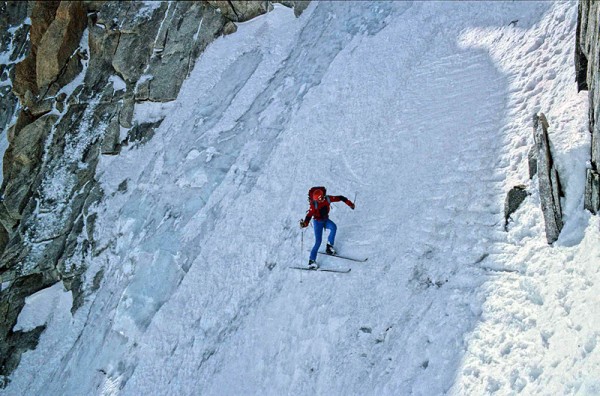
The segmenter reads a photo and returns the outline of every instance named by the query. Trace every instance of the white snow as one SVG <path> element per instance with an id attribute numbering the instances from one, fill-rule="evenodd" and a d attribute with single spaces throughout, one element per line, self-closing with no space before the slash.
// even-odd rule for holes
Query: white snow
<path id="1" fill-rule="evenodd" d="M 151 75 L 147 74 L 143 74 L 138 81 L 136 85 L 136 87 L 143 83 L 147 81 L 150 81 L 154 79 L 155 78 Z"/>
<path id="2" fill-rule="evenodd" d="M 97 173 L 107 198 L 95 208 L 95 257 L 87 258 L 86 289 L 101 273 L 101 285 L 72 317 L 52 321 L 35 351 L 26 352 L 3 394 L 124 394 L 281 395 L 600 394 L 599 311 L 597 287 L 600 283 L 600 219 L 583 210 L 582 194 L 591 141 L 587 129 L 587 92 L 576 93 L 573 59 L 577 2 L 313 2 L 297 20 L 291 10 L 282 7 L 239 27 L 235 34 L 219 38 L 202 54 L 174 103 L 136 105 L 136 122 L 164 119 L 151 141 L 102 158 Z M 321 266 L 353 268 L 347 275 L 289 270 L 288 266 L 306 264 L 313 239 L 312 230 L 300 230 L 297 223 L 307 210 L 306 193 L 311 185 L 327 185 L 329 194 L 356 197 L 356 211 L 335 203 L 330 217 L 338 224 L 337 251 L 370 259 L 365 264 L 324 257 Z M 533 143 L 532 116 L 542 111 L 549 119 L 553 153 L 564 185 L 565 228 L 555 245 L 547 245 L 536 178 L 528 180 L 527 152 Z M 531 193 L 504 230 L 503 206 L 507 191 L 521 183 Z"/>
<path id="3" fill-rule="evenodd" d="M 17 322 L 12 331 L 29 331 L 39 326 L 45 325 L 49 324 L 55 316 L 61 316 L 66 317 L 70 315 L 70 311 L 72 304 L 71 292 L 65 291 L 61 281 L 52 286 L 42 290 L 30 296 L 25 299 L 25 306 L 22 310 L 18 318 Z"/>
<path id="4" fill-rule="evenodd" d="M 175 101 L 167 102 L 161 102 L 143 101 L 145 102 L 136 103 L 134 108 L 133 123 L 155 122 L 159 121 L 163 119 L 174 109 Z"/>
<path id="5" fill-rule="evenodd" d="M 119 91 L 126 90 L 126 85 L 125 81 L 120 78 L 120 77 L 116 75 L 112 75 L 109 79 L 109 82 L 111 82 L 113 86 L 113 90 L 116 92 Z"/>

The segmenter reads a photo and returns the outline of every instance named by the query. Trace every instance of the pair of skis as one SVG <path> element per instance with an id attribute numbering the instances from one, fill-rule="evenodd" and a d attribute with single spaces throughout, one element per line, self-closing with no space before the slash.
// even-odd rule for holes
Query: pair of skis
<path id="1" fill-rule="evenodd" d="M 301 267 L 293 266 L 289 268 L 310 271 L 332 272 L 337 273 L 349 273 L 351 270 L 351 268 L 344 269 L 326 268 L 319 268 L 313 269 L 306 267 Z M 368 258 L 363 259 L 336 254 L 334 255 L 330 255 L 325 252 L 318 252 L 319 254 L 342 259 L 357 262 L 367 262 Z"/>

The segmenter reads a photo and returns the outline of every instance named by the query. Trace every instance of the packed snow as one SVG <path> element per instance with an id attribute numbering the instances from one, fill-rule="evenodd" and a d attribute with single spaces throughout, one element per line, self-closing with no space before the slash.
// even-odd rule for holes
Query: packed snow
<path id="1" fill-rule="evenodd" d="M 95 257 L 87 261 L 86 287 L 92 291 L 74 315 L 58 286 L 42 292 L 52 302 L 41 304 L 34 295 L 19 318 L 20 329 L 46 324 L 37 349 L 26 353 L 3 394 L 100 395 L 227 395 L 260 394 L 275 395 L 600 394 L 599 309 L 596 285 L 600 285 L 600 220 L 583 209 L 584 177 L 591 144 L 587 126 L 587 92 L 576 93 L 573 59 L 577 2 L 313 2 L 298 19 L 284 6 L 239 26 L 237 33 L 217 39 L 200 57 L 176 101 L 161 109 L 139 106 L 136 117 L 165 117 L 154 137 L 145 144 L 124 148 L 122 155 L 102 157 L 98 172 L 106 197 L 95 209 Z M 555 161 L 563 183 L 565 227 L 557 243 L 546 243 L 536 176 L 529 180 L 527 154 L 533 143 L 532 117 L 539 112 L 547 116 Z M 338 225 L 336 248 L 346 255 L 370 258 L 364 264 L 320 256 L 323 268 L 352 268 L 349 274 L 297 271 L 287 267 L 307 264 L 313 229 L 301 230 L 297 224 L 307 211 L 306 193 L 312 185 L 325 185 L 331 195 L 343 194 L 357 203 L 354 212 L 342 203 L 334 204 L 331 217 Z M 505 193 L 520 183 L 531 193 L 503 230 Z"/>

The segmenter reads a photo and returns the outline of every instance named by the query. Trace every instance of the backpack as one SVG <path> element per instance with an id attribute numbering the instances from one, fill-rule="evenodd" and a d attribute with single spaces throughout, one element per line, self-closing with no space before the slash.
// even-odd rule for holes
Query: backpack
<path id="1" fill-rule="evenodd" d="M 320 190 L 324 193 L 322 194 L 327 197 L 326 190 L 327 189 L 323 186 L 314 186 L 316 187 L 311 187 L 308 192 L 308 200 L 309 204 L 310 204 L 316 208 L 318 205 L 319 204 L 315 201 L 314 201 L 312 197 L 314 192 L 318 190 Z"/>

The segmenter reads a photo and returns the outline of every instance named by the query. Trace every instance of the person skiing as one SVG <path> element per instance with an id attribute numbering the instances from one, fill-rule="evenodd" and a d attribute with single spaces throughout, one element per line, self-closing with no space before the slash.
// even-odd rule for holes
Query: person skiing
<path id="1" fill-rule="evenodd" d="M 326 253 L 330 255 L 336 255 L 334 245 L 337 228 L 336 224 L 329 218 L 330 204 L 333 202 L 337 202 L 341 201 L 347 204 L 353 211 L 355 207 L 354 203 L 342 195 L 338 196 L 327 196 L 325 187 L 313 187 L 309 192 L 309 197 L 310 207 L 304 219 L 299 221 L 301 228 L 307 227 L 312 217 L 314 219 L 313 223 L 315 236 L 315 243 L 310 253 L 308 267 L 311 269 L 317 269 L 316 257 L 322 242 L 323 229 L 327 228 L 330 232 L 326 249 Z"/>

